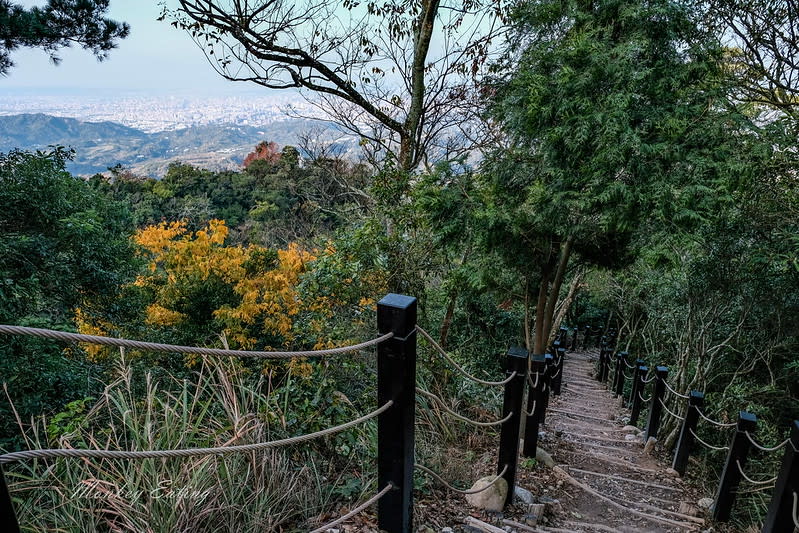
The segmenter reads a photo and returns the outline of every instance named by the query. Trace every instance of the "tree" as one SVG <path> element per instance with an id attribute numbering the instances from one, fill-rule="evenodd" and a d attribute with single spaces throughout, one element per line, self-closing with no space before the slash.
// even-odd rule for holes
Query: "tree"
<path id="1" fill-rule="evenodd" d="M 74 309 L 89 302 L 113 314 L 119 305 L 114 298 L 119 286 L 133 275 L 135 263 L 128 235 L 129 220 L 124 206 L 107 200 L 83 181 L 70 175 L 64 168 L 70 153 L 60 149 L 47 153 L 14 151 L 0 156 L 0 260 L 0 323 L 60 329 L 75 328 L 72 319 Z M 57 343 L 24 337 L 5 337 L 0 346 L 0 377 L 23 420 L 60 408 L 67 402 L 90 395 L 93 381 L 86 378 L 97 371 L 74 353 L 69 358 Z M 6 439 L 18 433 L 11 410 L 4 398 L 0 403 L 0 445 L 7 445 Z"/>
<path id="2" fill-rule="evenodd" d="M 746 101 L 780 111 L 795 117 L 799 108 L 799 64 L 795 61 L 799 53 L 799 3 L 793 0 L 710 0 L 708 12 L 709 23 L 719 27 L 718 32 L 724 35 L 728 43 L 730 59 L 738 74 L 745 83 L 741 86 L 741 97 Z"/>
<path id="3" fill-rule="evenodd" d="M 109 5 L 109 0 L 48 0 L 46 8 L 34 7 L 27 10 L 18 4 L 13 4 L 8 0 L 0 0 L 0 74 L 5 75 L 13 65 L 10 54 L 19 47 L 41 48 L 49 54 L 53 63 L 58 64 L 61 60 L 56 54 L 58 49 L 77 44 L 90 51 L 100 60 L 107 58 L 109 51 L 117 46 L 116 40 L 125 38 L 129 33 L 129 26 L 104 17 Z"/>
<path id="4" fill-rule="evenodd" d="M 281 153 L 278 149 L 277 144 L 273 142 L 263 141 L 256 146 L 254 151 L 247 155 L 242 163 L 244 168 L 248 169 L 251 163 L 258 160 L 263 161 L 271 165 L 273 165 L 279 162 L 281 157 Z"/>
<path id="5" fill-rule="evenodd" d="M 252 82 L 273 89 L 300 89 L 309 94 L 329 118 L 394 156 L 401 170 L 411 170 L 423 161 L 441 138 L 462 124 L 463 114 L 471 111 L 469 78 L 478 74 L 490 53 L 492 40 L 500 33 L 504 7 L 502 2 L 475 0 L 447 3 L 440 0 L 370 2 L 323 0 L 308 0 L 299 4 L 289 0 L 269 0 L 262 2 L 233 2 L 227 5 L 215 0 L 180 0 L 180 9 L 165 9 L 162 18 L 171 17 L 173 25 L 185 29 L 204 51 L 217 72 L 228 80 Z M 433 44 L 438 33 L 441 44 Z"/>
<path id="6" fill-rule="evenodd" d="M 723 52 L 714 36 L 703 31 L 695 4 L 670 0 L 639 1 L 538 0 L 522 4 L 514 14 L 515 36 L 511 70 L 496 85 L 495 116 L 502 122 L 511 140 L 510 147 L 496 152 L 484 166 L 487 195 L 485 211 L 487 242 L 521 277 L 526 299 L 535 303 L 535 331 L 527 337 L 533 353 L 542 353 L 550 336 L 554 310 L 571 254 L 577 254 L 583 261 L 600 266 L 621 266 L 629 261 L 631 239 L 639 225 L 651 217 L 674 229 L 700 223 L 707 214 L 731 203 L 730 189 L 757 173 L 757 150 L 767 156 L 770 147 L 759 140 L 757 126 L 727 106 L 730 86 L 723 67 Z"/>

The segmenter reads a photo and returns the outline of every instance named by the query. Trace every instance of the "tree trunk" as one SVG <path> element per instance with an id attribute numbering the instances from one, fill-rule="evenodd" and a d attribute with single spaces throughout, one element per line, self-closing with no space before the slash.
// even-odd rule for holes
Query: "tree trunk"
<path id="1" fill-rule="evenodd" d="M 553 322 L 552 329 L 548 342 L 552 342 L 555 336 L 555 332 L 559 329 L 575 298 L 583 276 L 583 271 L 579 270 L 575 275 L 570 284 L 567 295 L 563 301 L 559 310 Z"/>
<path id="2" fill-rule="evenodd" d="M 559 261 L 546 306 L 544 313 L 544 319 L 542 330 L 542 340 L 547 344 L 552 334 L 552 322 L 555 309 L 571 252 L 573 240 L 573 237 L 569 237 L 565 242 L 561 248 Z"/>
<path id="3" fill-rule="evenodd" d="M 418 159 L 418 139 L 421 120 L 424 110 L 425 78 L 425 69 L 427 65 L 427 58 L 434 29 L 435 18 L 439 8 L 439 0 L 428 0 L 422 5 L 415 37 L 413 63 L 411 69 L 411 99 L 407 117 L 403 125 L 399 158 L 400 168 L 405 171 L 411 171 L 416 164 Z"/>
<path id="4" fill-rule="evenodd" d="M 538 355 L 544 353 L 544 317 L 546 309 L 550 275 L 550 265 L 546 264 L 542 269 L 541 277 L 536 308 L 535 331 L 533 353 Z"/>
<path id="5" fill-rule="evenodd" d="M 442 348 L 447 349 L 447 339 L 449 330 L 451 326 L 457 301 L 458 291 L 453 288 L 450 293 L 449 301 L 446 310 L 440 331 L 439 342 Z"/>
<path id="6" fill-rule="evenodd" d="M 524 298 L 525 298 L 524 305 L 525 312 L 524 321 L 524 329 L 525 347 L 528 352 L 530 351 L 533 345 L 533 341 L 531 337 L 530 310 L 529 276 L 527 277 L 525 281 Z"/>

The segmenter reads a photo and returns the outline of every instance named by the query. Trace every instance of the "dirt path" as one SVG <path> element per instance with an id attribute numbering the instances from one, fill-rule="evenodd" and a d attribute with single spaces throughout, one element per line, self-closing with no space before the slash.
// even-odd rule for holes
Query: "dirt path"
<path id="1" fill-rule="evenodd" d="M 641 437 L 630 440 L 635 433 L 623 430 L 625 419 L 629 414 L 605 387 L 592 378 L 596 354 L 581 352 L 567 354 L 564 366 L 562 396 L 551 399 L 544 429 L 546 435 L 541 445 L 550 452 L 558 466 L 552 470 L 560 480 L 551 496 L 561 501 L 560 510 L 550 515 L 546 526 L 537 526 L 542 531 L 601 532 L 673 532 L 700 530 L 704 520 L 680 512 L 681 501 L 693 505 L 697 500 L 693 490 L 684 486 L 682 480 L 666 473 L 670 465 L 644 453 Z"/>

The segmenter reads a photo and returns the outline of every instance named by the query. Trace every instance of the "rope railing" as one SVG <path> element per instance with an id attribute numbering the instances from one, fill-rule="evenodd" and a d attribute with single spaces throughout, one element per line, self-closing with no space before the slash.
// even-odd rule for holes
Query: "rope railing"
<path id="1" fill-rule="evenodd" d="M 391 407 L 395 402 L 389 401 L 378 409 L 349 422 L 336 426 L 304 435 L 260 443 L 215 447 L 161 450 L 124 451 L 116 450 L 82 449 L 43 449 L 14 452 L 0 455 L 0 464 L 32 459 L 65 458 L 110 459 L 132 459 L 169 458 L 251 452 L 291 445 L 315 439 L 340 432 L 360 424 L 376 417 Z"/>
<path id="2" fill-rule="evenodd" d="M 489 386 L 501 386 L 510 382 L 518 374 L 515 371 L 504 380 L 500 381 L 489 381 L 483 380 L 474 376 L 467 371 L 446 353 L 446 352 L 434 338 L 417 324 L 416 329 L 435 349 L 439 354 L 443 357 L 455 368 L 463 375 L 467 378 L 477 383 Z"/>
<path id="3" fill-rule="evenodd" d="M 737 459 L 735 460 L 739 472 L 744 479 L 751 484 L 756 485 L 765 485 L 772 484 L 777 481 L 778 476 L 774 476 L 774 477 L 767 480 L 757 481 L 752 479 L 747 476 L 742 467 L 739 460 Z"/>
<path id="4" fill-rule="evenodd" d="M 419 464 L 414 464 L 414 468 L 418 469 L 434 478 L 441 483 L 448 489 L 457 493 L 467 495 L 481 493 L 493 486 L 500 479 L 504 476 L 508 469 L 508 465 L 505 463 L 503 470 L 492 480 L 485 486 L 479 489 L 472 489 L 464 490 L 456 488 L 447 482 L 440 476 L 429 468 Z"/>
<path id="5" fill-rule="evenodd" d="M 796 528 L 799 528 L 799 516 L 797 513 L 797 503 L 799 500 L 799 495 L 794 490 L 793 495 L 793 500 L 792 517 Z"/>
<path id="6" fill-rule="evenodd" d="M 512 417 L 513 412 L 510 412 L 505 418 L 490 422 L 479 422 L 468 418 L 458 413 L 447 406 L 443 399 L 433 393 L 429 392 L 417 387 L 415 392 L 432 399 L 441 405 L 446 412 L 457 419 L 477 427 L 488 427 L 501 425 Z"/>
<path id="7" fill-rule="evenodd" d="M 626 359 L 622 358 L 621 360 L 628 369 L 634 369 L 637 367 L 633 364 L 628 363 Z"/>
<path id="8" fill-rule="evenodd" d="M 767 447 L 757 443 L 747 430 L 745 433 L 748 439 L 753 446 L 758 449 L 765 452 L 773 452 L 779 450 L 783 448 L 791 442 L 788 438 L 778 445 L 773 447 Z"/>
<path id="9" fill-rule="evenodd" d="M 676 396 L 684 399 L 688 399 L 690 395 L 687 395 L 680 393 L 670 386 L 668 382 L 666 380 L 662 380 L 667 390 L 672 394 Z"/>
<path id="10" fill-rule="evenodd" d="M 669 409 L 665 403 L 662 398 L 658 399 L 663 409 L 671 416 L 676 419 L 681 421 L 685 420 L 685 417 L 677 414 L 673 412 Z"/>
<path id="11" fill-rule="evenodd" d="M 644 398 L 642 395 L 641 391 L 638 391 L 638 396 L 640 400 L 644 403 L 647 403 L 651 401 L 652 397 L 651 394 L 648 398 Z"/>
<path id="12" fill-rule="evenodd" d="M 652 376 L 647 379 L 642 379 L 642 383 L 647 384 L 657 379 L 657 374 L 653 374 Z"/>
<path id="13" fill-rule="evenodd" d="M 375 503 L 394 488 L 393 484 L 390 481 L 380 492 L 348 513 L 329 523 L 319 528 L 313 530 L 311 533 L 324 533 L 335 526 L 358 514 Z"/>
<path id="14" fill-rule="evenodd" d="M 535 379 L 534 383 L 531 377 L 529 372 L 526 377 L 526 378 L 528 385 L 533 388 L 537 388 L 539 381 L 540 377 L 540 373 L 539 372 L 535 372 Z"/>
<path id="15" fill-rule="evenodd" d="M 355 345 L 319 350 L 295 351 L 249 351 L 174 345 L 118 338 L 72 333 L 46 329 L 7 325 L 0 325 L 0 334 L 15 335 L 22 335 L 53 339 L 63 341 L 121 347 L 159 352 L 173 352 L 190 354 L 270 359 L 292 358 L 299 357 L 314 357 L 346 353 L 355 351 L 376 345 L 395 336 L 392 332 L 387 333 L 378 337 Z"/>
<path id="16" fill-rule="evenodd" d="M 703 440 L 695 433 L 693 429 L 691 429 L 690 432 L 696 440 L 706 447 L 713 451 L 725 451 L 729 450 L 729 446 L 725 446 L 719 447 L 711 445 Z"/>
<path id="17" fill-rule="evenodd" d="M 524 410 L 524 414 L 529 417 L 534 415 L 536 408 L 537 404 L 537 400 L 535 400 L 529 412 L 525 409 Z"/>
<path id="18" fill-rule="evenodd" d="M 724 423 L 716 421 L 708 417 L 703 413 L 701 409 L 697 409 L 700 417 L 701 418 L 709 423 L 718 427 L 723 427 L 725 428 L 734 427 L 738 424 L 736 422 L 728 423 Z"/>

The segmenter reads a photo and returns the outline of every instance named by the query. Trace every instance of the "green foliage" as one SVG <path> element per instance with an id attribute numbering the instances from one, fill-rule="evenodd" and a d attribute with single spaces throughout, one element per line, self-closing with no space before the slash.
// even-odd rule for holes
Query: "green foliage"
<path id="1" fill-rule="evenodd" d="M 0 157 L 0 259 L 0 323 L 71 329 L 74 309 L 89 301 L 111 313 L 118 307 L 114 302 L 119 284 L 130 277 L 136 265 L 128 237 L 129 218 L 123 206 L 110 202 L 63 169 L 71 153 L 59 148 L 49 153 L 13 151 Z M 84 361 L 80 352 L 63 352 L 57 343 L 38 339 L 10 337 L 0 347 L 0 373 L 21 419 L 27 421 L 33 416 L 61 409 L 66 402 L 87 396 L 98 386 L 94 380 L 99 369 Z M 4 398 L 0 403 L 0 445 L 10 447 L 17 445 L 18 428 L 14 427 L 11 408 Z"/>
<path id="2" fill-rule="evenodd" d="M 34 7 L 27 9 L 8 0 L 0 0 L 0 70 L 0 74 L 6 75 L 13 65 L 9 54 L 20 47 L 40 48 L 49 53 L 51 60 L 57 64 L 60 60 L 56 53 L 58 49 L 70 46 L 75 43 L 90 51 L 100 60 L 105 59 L 111 49 L 116 48 L 116 40 L 126 38 L 129 33 L 129 26 L 104 17 L 109 5 L 109 0 L 49 0 L 44 8 Z"/>

